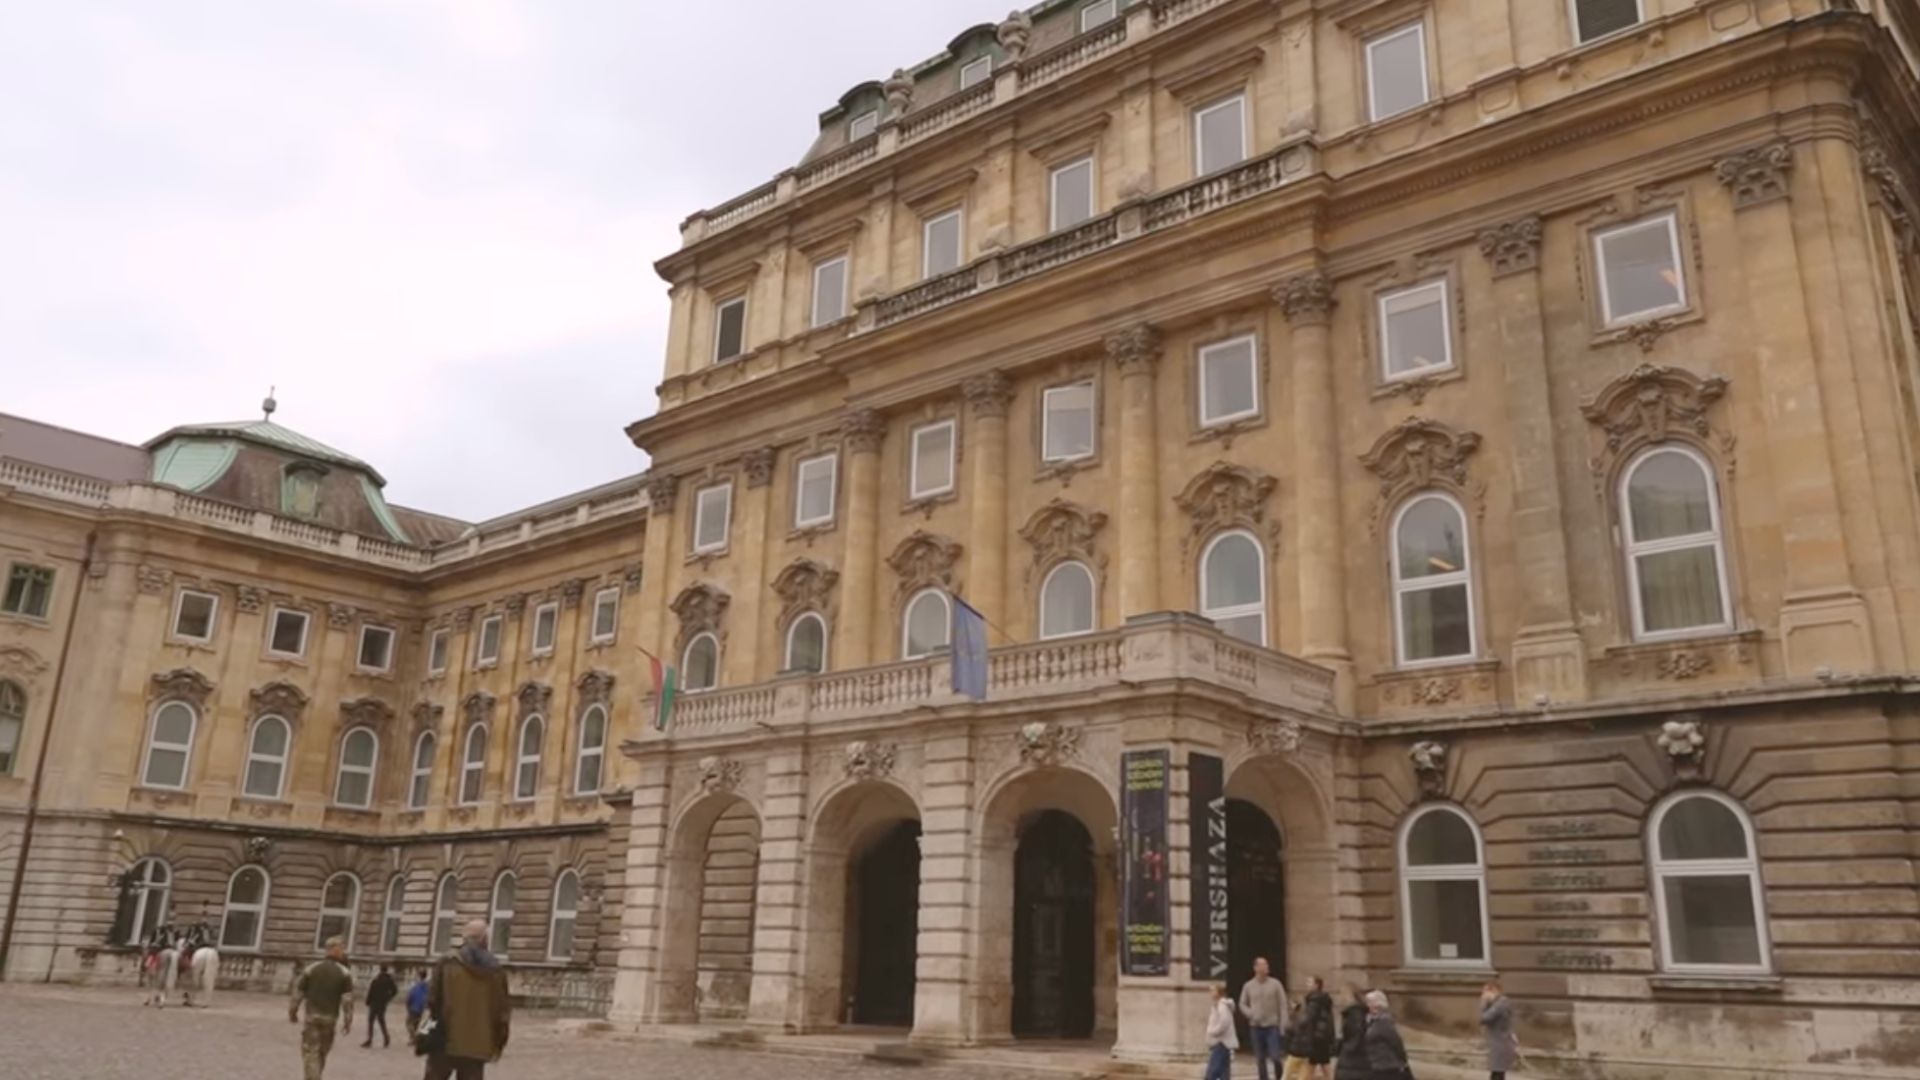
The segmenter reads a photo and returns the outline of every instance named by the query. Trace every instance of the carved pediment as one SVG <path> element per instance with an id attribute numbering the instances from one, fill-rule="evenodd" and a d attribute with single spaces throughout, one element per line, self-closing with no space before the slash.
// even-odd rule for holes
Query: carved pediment
<path id="1" fill-rule="evenodd" d="M 1077 559 L 1099 566 L 1102 562 L 1095 550 L 1095 540 L 1107 522 L 1107 514 L 1061 498 L 1055 498 L 1035 512 L 1021 528 L 1018 534 L 1033 548 L 1034 558 L 1028 572 L 1029 581 L 1037 573 L 1064 560 Z"/>
<path id="2" fill-rule="evenodd" d="M 440 720 L 444 713 L 444 708 L 437 704 L 422 701 L 415 704 L 410 711 L 413 724 L 416 730 L 430 730 L 437 729 Z"/>
<path id="3" fill-rule="evenodd" d="M 713 633 L 724 642 L 724 616 L 731 600 L 730 593 L 708 582 L 698 582 L 682 590 L 669 606 L 680 622 L 680 631 L 676 651 L 681 651 L 692 638 L 703 632 Z"/>
<path id="4" fill-rule="evenodd" d="M 515 696 L 519 716 L 523 718 L 535 714 L 546 714 L 549 710 L 552 697 L 552 689 L 550 685 L 529 680 L 517 690 Z"/>
<path id="5" fill-rule="evenodd" d="M 593 704 L 609 704 L 616 677 L 608 672 L 596 669 L 584 673 L 576 682 L 577 697 L 582 706 Z"/>
<path id="6" fill-rule="evenodd" d="M 1175 502 L 1191 521 L 1189 532 L 1182 544 L 1185 552 L 1200 540 L 1225 528 L 1246 528 L 1269 534 L 1268 539 L 1275 539 L 1276 524 L 1268 518 L 1267 502 L 1278 483 L 1272 476 L 1244 466 L 1217 462 L 1194 477 L 1175 498 Z"/>
<path id="7" fill-rule="evenodd" d="M 803 557 L 796 560 L 779 572 L 772 584 L 773 589 L 783 602 L 778 622 L 783 625 L 802 612 L 811 610 L 830 614 L 839 575 L 837 571 L 815 560 Z"/>
<path id="8" fill-rule="evenodd" d="M 308 696 L 295 685 L 282 681 L 276 681 L 250 691 L 249 697 L 252 716 L 259 716 L 271 713 L 290 719 L 299 718 L 309 702 Z"/>
<path id="9" fill-rule="evenodd" d="M 1438 421 L 1412 416 L 1386 432 L 1360 460 L 1381 482 L 1371 518 L 1376 527 L 1387 509 L 1414 492 L 1437 487 L 1450 490 L 1473 503 L 1477 511 L 1484 511 L 1484 484 L 1473 481 L 1467 464 L 1482 442 L 1478 433 L 1458 430 Z"/>
<path id="10" fill-rule="evenodd" d="M 1604 435 L 1604 445 L 1594 461 L 1595 472 L 1608 475 L 1616 463 L 1643 446 L 1683 436 L 1728 454 L 1733 448 L 1732 434 L 1715 431 L 1709 420 L 1710 410 L 1727 392 L 1729 383 L 1723 376 L 1701 376 L 1681 368 L 1644 364 L 1614 381 L 1581 407 L 1584 417 Z"/>
<path id="11" fill-rule="evenodd" d="M 899 544 L 886 561 L 900 579 L 898 589 L 902 595 L 930 586 L 938 586 L 950 592 L 957 591 L 954 573 L 963 550 L 962 545 L 946 537 L 920 530 L 916 530 Z"/>
<path id="12" fill-rule="evenodd" d="M 392 705 L 380 699 L 372 697 L 363 697 L 341 703 L 341 710 L 343 721 L 350 726 L 364 725 L 383 728 L 388 725 L 396 714 Z"/>
<path id="13" fill-rule="evenodd" d="M 484 691 L 475 691 L 464 698 L 461 704 L 462 716 L 467 724 L 483 723 L 491 720 L 496 701 L 494 696 Z"/>
<path id="14" fill-rule="evenodd" d="M 174 699 L 187 701 L 197 707 L 203 705 L 214 689 L 214 685 L 203 675 L 191 668 L 178 668 L 171 671 L 153 675 L 150 681 L 149 691 L 151 699 Z"/>
<path id="15" fill-rule="evenodd" d="M 0 676 L 9 677 L 25 682 L 30 680 L 46 671 L 48 667 L 47 662 L 31 649 L 24 646 L 14 645 L 0 646 Z"/>

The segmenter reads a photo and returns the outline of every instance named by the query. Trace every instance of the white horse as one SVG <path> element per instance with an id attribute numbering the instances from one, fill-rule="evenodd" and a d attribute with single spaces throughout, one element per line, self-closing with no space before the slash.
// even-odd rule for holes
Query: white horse
<path id="1" fill-rule="evenodd" d="M 187 971 L 183 986 L 181 978 L 181 947 L 170 945 L 159 952 L 159 969 L 155 983 L 149 993 L 148 1004 L 164 1007 L 177 985 L 181 986 L 184 1004 L 189 1007 L 195 1004 L 194 994 L 197 988 L 201 996 L 200 1004 L 204 1007 L 211 1006 L 220 960 L 218 949 L 208 944 L 195 950 L 185 964 Z"/>

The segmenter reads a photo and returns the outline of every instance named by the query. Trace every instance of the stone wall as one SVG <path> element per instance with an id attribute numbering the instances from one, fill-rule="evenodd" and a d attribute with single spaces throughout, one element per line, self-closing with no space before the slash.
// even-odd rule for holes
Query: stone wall
<path id="1" fill-rule="evenodd" d="M 745 802 L 734 804 L 715 821 L 707 842 L 700 910 L 698 956 L 700 1017 L 704 1020 L 745 1018 L 754 963 L 755 897 L 760 836 L 759 821 Z"/>

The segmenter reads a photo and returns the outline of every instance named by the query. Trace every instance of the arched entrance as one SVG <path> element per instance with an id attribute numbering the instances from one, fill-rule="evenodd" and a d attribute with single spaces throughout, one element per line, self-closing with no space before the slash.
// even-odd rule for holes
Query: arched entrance
<path id="1" fill-rule="evenodd" d="M 1229 971 L 1227 983 L 1230 994 L 1236 998 L 1244 982 L 1250 978 L 1255 957 L 1266 957 L 1274 973 L 1286 973 L 1286 923 L 1281 834 L 1271 818 L 1258 806 L 1242 799 L 1228 799 L 1226 806 L 1229 933 L 1228 938 Z M 1243 1015 L 1237 1021 L 1245 1043 L 1246 1025 Z"/>
<path id="2" fill-rule="evenodd" d="M 857 856 L 850 872 L 845 926 L 849 927 L 847 961 L 854 1023 L 905 1026 L 912 1025 L 917 947 L 921 828 L 917 820 L 893 823 L 871 848 Z"/>
<path id="3" fill-rule="evenodd" d="M 748 1013 L 752 983 L 760 824 L 752 805 L 735 795 L 711 795 L 686 809 L 674 831 L 665 874 L 665 923 L 661 937 L 656 1017 L 659 1022 L 743 1019 Z"/>
<path id="4" fill-rule="evenodd" d="M 1233 770 L 1227 780 L 1230 974 L 1227 985 L 1236 991 L 1250 975 L 1253 957 L 1266 956 L 1275 974 L 1286 979 L 1290 993 L 1299 990 L 1307 976 L 1331 978 L 1344 969 L 1335 914 L 1339 900 L 1336 879 L 1338 858 L 1333 841 L 1330 807 L 1317 776 L 1303 768 L 1299 757 L 1260 755 L 1244 761 Z"/>
<path id="5" fill-rule="evenodd" d="M 815 812 L 807 849 L 806 894 L 801 964 L 805 980 L 799 1021 L 803 1029 L 819 1029 L 850 1023 L 905 1026 L 913 1023 L 918 952 L 920 865 L 920 821 L 918 808 L 904 790 L 887 781 L 862 781 L 832 792 Z"/>
<path id="6" fill-rule="evenodd" d="M 1094 918 L 1095 883 L 1091 836 L 1076 818 L 1060 810 L 1044 810 L 1022 826 L 1015 860 L 1013 1032 L 1017 1037 L 1086 1038 L 1093 1032 Z"/>

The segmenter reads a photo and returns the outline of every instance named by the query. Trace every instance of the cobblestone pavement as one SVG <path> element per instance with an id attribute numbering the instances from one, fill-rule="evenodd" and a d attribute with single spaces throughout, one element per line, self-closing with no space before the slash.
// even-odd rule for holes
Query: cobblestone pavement
<path id="1" fill-rule="evenodd" d="M 298 1028 L 286 1022 L 283 999 L 257 994 L 222 994 L 211 1009 L 143 1009 L 136 989 L 0 986 L 0 1078 L 19 1080 L 297 1080 L 301 1073 Z M 618 1077 L 624 1080 L 984 1080 L 997 1072 L 941 1066 L 912 1068 L 751 1052 L 643 1044 L 605 1036 L 565 1034 L 549 1019 L 531 1015 L 519 1017 L 504 1061 L 488 1070 L 490 1080 L 581 1080 L 591 1077 Z M 397 1041 L 391 1049 L 362 1049 L 358 1016 L 353 1037 L 338 1039 L 326 1074 L 332 1080 L 419 1080 L 423 1064 Z"/>

